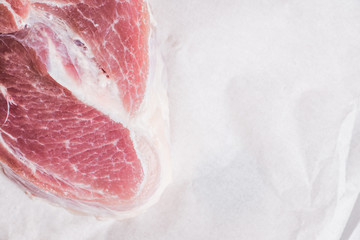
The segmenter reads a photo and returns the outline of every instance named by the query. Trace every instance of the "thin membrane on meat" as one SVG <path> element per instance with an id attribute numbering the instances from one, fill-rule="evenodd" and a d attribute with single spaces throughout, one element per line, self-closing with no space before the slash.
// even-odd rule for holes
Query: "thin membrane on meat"
<path id="1" fill-rule="evenodd" d="M 20 185 L 29 193 L 70 209 L 98 216 L 122 218 L 132 216 L 156 202 L 169 180 L 168 159 L 168 118 L 166 89 L 161 76 L 162 62 L 155 48 L 154 31 L 147 2 L 142 0 L 62 0 L 50 1 L 0 0 L 0 66 L 0 161 L 6 175 Z"/>

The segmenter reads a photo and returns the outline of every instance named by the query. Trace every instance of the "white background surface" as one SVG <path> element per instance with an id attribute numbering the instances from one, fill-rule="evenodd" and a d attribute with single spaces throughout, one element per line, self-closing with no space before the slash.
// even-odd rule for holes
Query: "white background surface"
<path id="1" fill-rule="evenodd" d="M 360 201 L 356 203 L 360 187 L 360 122 L 359 107 L 360 79 L 360 0 L 354 0 L 181 0 L 150 0 L 158 26 L 159 47 L 165 60 L 169 85 L 173 178 L 173 182 L 167 189 L 159 202 L 145 213 L 135 218 L 123 221 L 99 221 L 92 217 L 76 215 L 37 199 L 30 199 L 14 184 L 0 174 L 0 239 L 70 239 L 137 239 L 141 240 L 182 239 L 297 240 L 325 239 L 359 240 Z"/>

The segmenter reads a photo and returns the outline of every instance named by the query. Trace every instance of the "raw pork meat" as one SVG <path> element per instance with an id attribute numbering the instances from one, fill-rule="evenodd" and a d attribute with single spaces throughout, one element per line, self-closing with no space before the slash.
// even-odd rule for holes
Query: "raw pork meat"
<path id="1" fill-rule="evenodd" d="M 0 33 L 6 33 L 16 31 L 21 29 L 24 25 L 24 21 L 28 14 L 29 10 L 29 4 L 28 0 L 0 0 Z"/>
<path id="2" fill-rule="evenodd" d="M 91 0 L 21 1 L 1 0 L 0 11 L 8 13 L 0 16 L 0 158 L 5 174 L 25 188 L 30 194 L 44 198 L 70 209 L 99 216 L 129 217 L 144 209 L 155 202 L 169 180 L 168 162 L 168 117 L 166 91 L 161 78 L 162 66 L 161 60 L 155 49 L 153 29 L 147 2 L 140 0 Z"/>

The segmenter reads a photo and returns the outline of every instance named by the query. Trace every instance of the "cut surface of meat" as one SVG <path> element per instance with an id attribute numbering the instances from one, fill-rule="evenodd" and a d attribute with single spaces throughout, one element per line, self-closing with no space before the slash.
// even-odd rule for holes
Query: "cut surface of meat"
<path id="1" fill-rule="evenodd" d="M 28 0 L 0 0 L 0 33 L 5 33 L 14 32 L 21 29 L 24 25 L 24 22 L 27 17 L 29 10 L 29 4 Z"/>
<path id="2" fill-rule="evenodd" d="M 145 54 L 148 50 L 149 16 L 146 4 L 141 1 L 103 1 L 87 0 L 86 4 L 80 1 L 69 1 L 64 4 L 55 4 L 52 2 L 34 2 L 33 6 L 38 9 L 43 10 L 58 17 L 67 23 L 71 29 L 83 39 L 87 39 L 87 45 L 92 51 L 99 65 L 109 77 L 113 78 L 121 92 L 121 97 L 126 109 L 132 111 L 136 111 L 141 103 L 145 92 L 145 83 L 147 75 L 148 58 Z"/>
<path id="3" fill-rule="evenodd" d="M 0 2 L 0 12 L 2 6 L 11 7 L 11 13 L 26 19 L 27 25 L 21 30 L 17 24 L 7 28 L 0 27 L 0 161 L 6 174 L 33 195 L 47 199 L 56 204 L 78 211 L 99 216 L 129 217 L 146 208 L 155 202 L 169 181 L 168 159 L 167 114 L 167 101 L 166 90 L 161 78 L 161 61 L 155 51 L 148 7 L 146 1 L 117 1 L 113 0 L 101 1 L 28 1 L 19 1 Z M 12 16 L 2 15 L 10 20 Z"/>
<path id="4" fill-rule="evenodd" d="M 36 167 L 33 171 L 25 163 L 24 168 L 29 168 L 29 173 L 39 180 L 33 183 L 45 185 L 48 190 L 76 199 L 91 201 L 114 201 L 118 199 L 129 199 L 136 194 L 143 177 L 143 170 L 132 143 L 128 129 L 124 128 L 121 123 L 116 123 L 92 107 L 83 104 L 78 100 L 66 89 L 58 84 L 49 76 L 41 76 L 35 66 L 40 64 L 13 38 L 3 38 L 0 47 L 2 54 L 0 61 L 0 69 L 3 73 L 1 87 L 6 94 L 2 94 L 1 108 L 2 140 L 13 154 L 21 153 L 18 159 L 23 162 L 29 162 Z M 61 176 L 54 181 L 48 174 L 50 171 L 53 176 Z M 25 95 L 23 89 L 27 89 Z M 8 60 L 3 59 L 5 55 Z"/>

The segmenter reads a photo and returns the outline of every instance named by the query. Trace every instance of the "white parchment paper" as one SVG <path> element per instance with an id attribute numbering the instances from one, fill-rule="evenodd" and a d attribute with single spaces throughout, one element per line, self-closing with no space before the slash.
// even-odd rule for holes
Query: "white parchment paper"
<path id="1" fill-rule="evenodd" d="M 165 60 L 169 88 L 173 181 L 156 205 L 140 216 L 123 221 L 105 220 L 99 221 L 93 217 L 77 215 L 38 199 L 31 199 L 4 176 L 0 174 L 0 239 L 22 240 L 61 239 L 132 239 L 147 240 L 176 239 L 301 240 L 356 240 L 360 239 L 360 203 L 358 199 L 360 188 L 360 114 L 359 110 L 360 78 L 360 1 L 356 0 L 205 0 L 150 0 L 152 10 L 158 25 L 159 48 Z"/>

